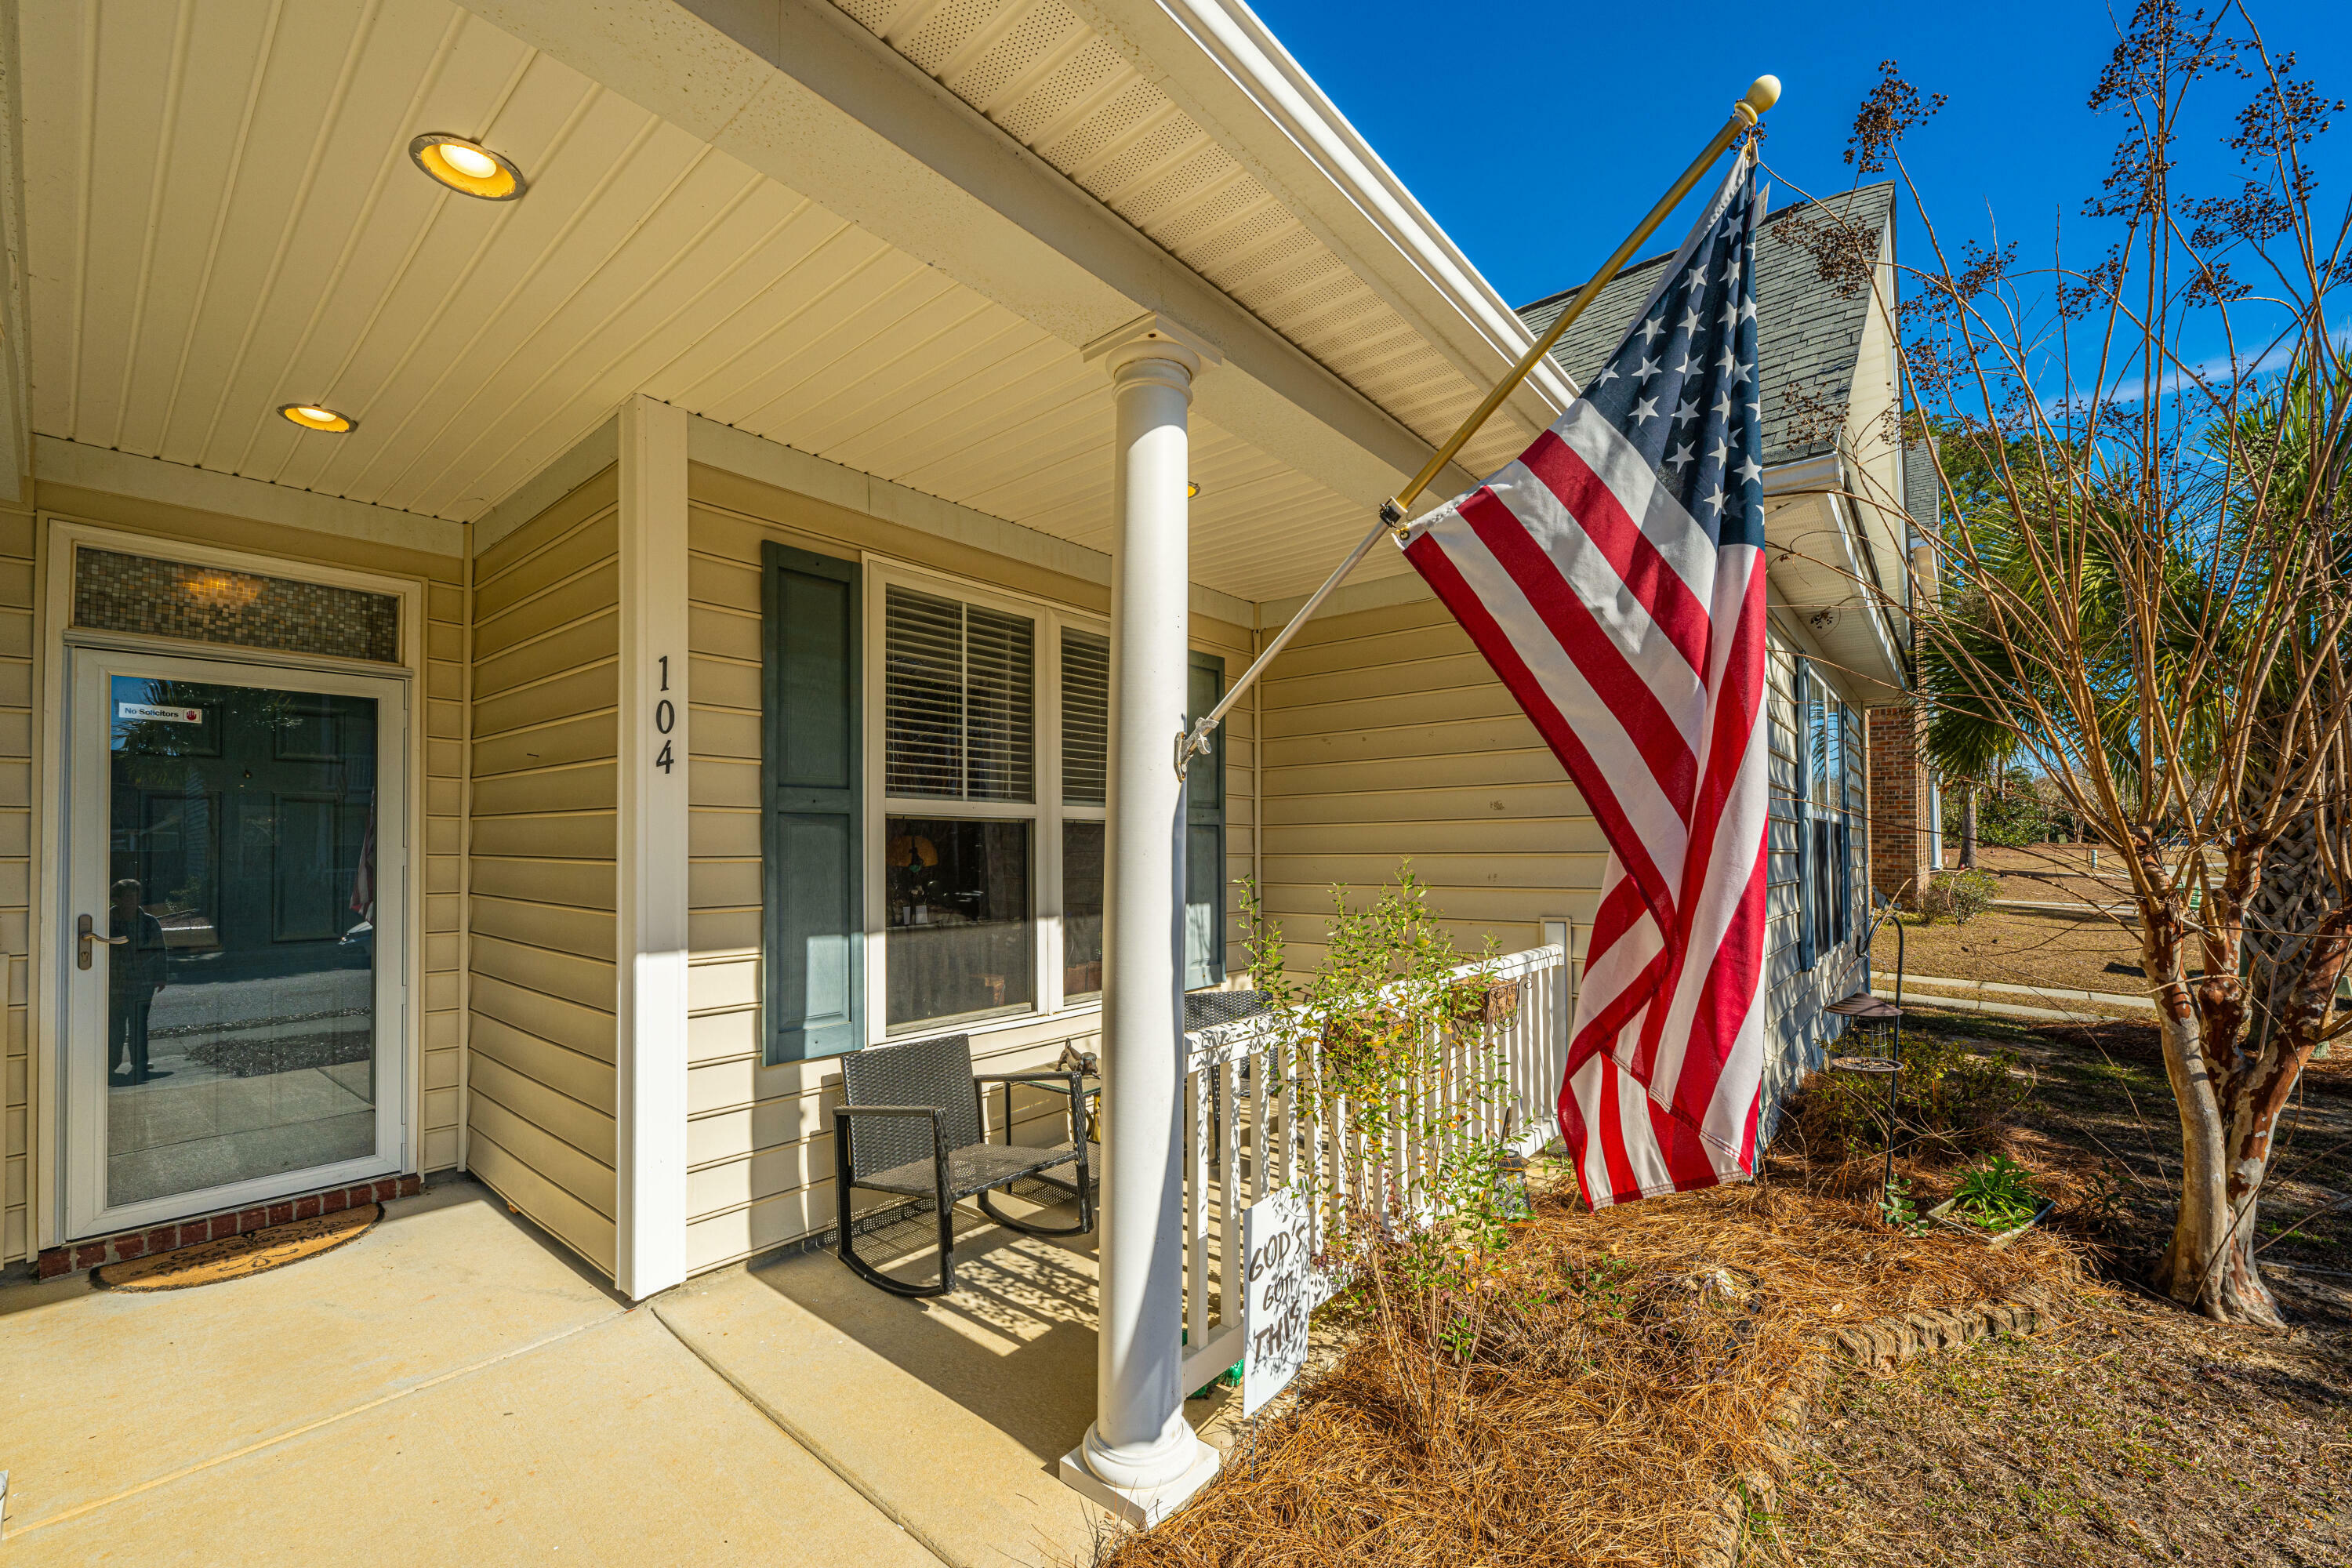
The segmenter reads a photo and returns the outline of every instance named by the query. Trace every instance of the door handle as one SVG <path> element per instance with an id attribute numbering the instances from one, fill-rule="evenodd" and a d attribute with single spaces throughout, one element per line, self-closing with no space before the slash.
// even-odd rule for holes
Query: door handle
<path id="1" fill-rule="evenodd" d="M 104 936 L 95 933 L 93 917 L 86 913 L 79 916 L 78 926 L 79 947 L 78 967 L 83 971 L 91 968 L 92 942 L 102 942 L 111 945 L 122 945 L 130 942 L 131 938 Z"/>

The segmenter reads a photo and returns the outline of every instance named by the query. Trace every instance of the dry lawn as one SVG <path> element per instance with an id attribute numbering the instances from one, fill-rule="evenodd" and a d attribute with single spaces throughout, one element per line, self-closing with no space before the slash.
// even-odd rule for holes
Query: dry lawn
<path id="1" fill-rule="evenodd" d="M 2167 1235 L 2179 1173 L 2177 1133 L 2154 1028 L 2147 1024 L 2074 1028 L 1957 1015 L 1914 1015 L 1915 1026 L 1943 1031 L 2033 1076 L 2034 1092 L 1997 1142 L 2061 1199 L 2059 1229 L 2111 1282 L 2080 1300 L 2070 1321 L 2029 1342 L 2010 1342 L 1876 1380 L 1851 1374 L 1814 1426 L 1811 1449 L 1768 1516 L 1752 1520 L 1747 1563 L 1840 1568 L 2024 1568 L 2152 1563 L 2309 1565 L 2352 1563 L 2352 1060 L 2315 1062 L 2283 1125 L 2260 1226 L 2267 1276 L 2294 1327 L 2284 1333 L 2210 1325 L 2149 1299 L 2137 1285 Z M 1904 1162 L 1924 1202 L 1950 1186 L 1953 1161 Z"/>
<path id="2" fill-rule="evenodd" d="M 2219 1328 L 2132 1295 L 2114 1294 L 2087 1304 L 2072 1321 L 2030 1341 L 2006 1341 L 1879 1379 L 1847 1376 L 1804 1461 L 1781 1489 L 1776 1512 L 1753 1523 L 1745 1563 L 1828 1568 L 2110 1568 L 2122 1563 L 2170 1563 L 2272 1568 L 2352 1563 L 2352 1375 L 2340 1331 L 2277 1336 Z M 2317 1293 L 2288 1288 L 2298 1307 L 2328 1310 Z M 2352 1298 L 2337 1296 L 2332 1310 L 2339 1323 Z"/>
<path id="3" fill-rule="evenodd" d="M 2129 879 L 2114 853 L 2101 849 L 2099 867 L 2093 868 L 2089 846 L 2058 843 L 2011 847 L 1982 846 L 1979 852 L 1979 868 L 1997 876 L 2001 899 L 2042 902 L 2084 902 L 2103 908 L 2128 904 Z M 1958 852 L 1948 841 L 1945 858 L 1948 868 L 1957 868 Z"/>
<path id="4" fill-rule="evenodd" d="M 1946 921 L 1931 924 L 1903 916 L 1902 955 L 1907 975 L 1980 981 L 2148 996 L 2135 932 L 2110 921 L 2053 913 L 1994 910 L 1959 926 Z M 1873 945 L 1873 969 L 1892 974 L 1897 961 L 1897 934 L 1892 924 L 1880 927 Z M 2003 998 L 2031 1005 L 2032 997 Z"/>

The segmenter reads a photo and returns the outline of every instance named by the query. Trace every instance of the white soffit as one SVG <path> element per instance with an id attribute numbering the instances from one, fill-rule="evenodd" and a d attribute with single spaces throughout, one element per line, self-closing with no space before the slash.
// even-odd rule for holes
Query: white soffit
<path id="1" fill-rule="evenodd" d="M 1444 438 L 1486 393 L 1128 58 L 1112 39 L 1088 26 L 1061 0 L 835 0 L 841 9 L 932 78 L 1433 446 Z M 1507 409 L 1464 450 L 1463 465 L 1483 475 L 1513 459 L 1541 426 Z"/>

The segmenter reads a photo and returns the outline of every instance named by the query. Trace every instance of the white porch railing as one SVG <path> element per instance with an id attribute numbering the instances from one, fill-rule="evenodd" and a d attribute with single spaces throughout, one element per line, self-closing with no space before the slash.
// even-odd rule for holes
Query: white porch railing
<path id="1" fill-rule="evenodd" d="M 1364 1161 L 1361 1134 L 1351 1125 L 1344 1099 L 1319 1110 L 1313 1096 L 1286 1094 L 1285 1087 L 1313 1076 L 1314 1063 L 1293 1060 L 1296 1034 L 1264 1016 L 1186 1035 L 1188 1064 L 1183 1093 L 1184 1132 L 1183 1268 L 1186 1346 L 1181 1386 L 1198 1389 L 1243 1357 L 1243 1210 L 1302 1176 L 1301 1162 L 1314 1158 L 1324 1165 L 1316 1190 L 1327 1221 L 1346 1186 L 1347 1163 Z M 1513 1142 L 1526 1151 L 1549 1140 L 1566 1050 L 1570 993 L 1564 950 L 1554 944 L 1464 967 L 1455 973 L 1517 984 L 1517 1005 L 1475 1049 L 1499 1066 L 1504 1084 L 1498 1096 L 1471 1094 L 1474 1048 L 1447 1043 L 1446 1051 L 1461 1053 L 1426 1089 L 1421 1114 L 1389 1119 L 1396 1127 L 1385 1163 L 1403 1190 L 1392 1193 L 1384 1183 L 1362 1184 L 1368 1199 L 1384 1213 L 1392 1197 L 1412 1207 L 1415 1174 L 1433 1168 L 1444 1141 L 1461 1124 L 1480 1137 L 1500 1137 L 1507 1115 Z M 1408 1146 L 1406 1124 L 1433 1130 L 1423 1146 Z"/>

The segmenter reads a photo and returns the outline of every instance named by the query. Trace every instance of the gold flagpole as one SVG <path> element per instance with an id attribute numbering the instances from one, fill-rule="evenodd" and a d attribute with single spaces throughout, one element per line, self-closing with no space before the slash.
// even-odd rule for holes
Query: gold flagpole
<path id="1" fill-rule="evenodd" d="M 1176 768 L 1181 777 L 1192 755 L 1206 752 L 1208 735 L 1386 531 L 1402 530 L 1407 509 L 1428 488 L 1632 258 L 1731 144 L 1755 126 L 1778 100 L 1781 87 L 1776 76 L 1759 77 L 1734 107 L 1730 118 L 1600 268 L 1574 296 L 1549 329 L 1538 338 L 1402 489 L 1381 507 L 1378 522 L 1229 689 L 1218 704 L 1177 740 Z"/>

